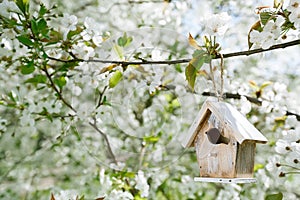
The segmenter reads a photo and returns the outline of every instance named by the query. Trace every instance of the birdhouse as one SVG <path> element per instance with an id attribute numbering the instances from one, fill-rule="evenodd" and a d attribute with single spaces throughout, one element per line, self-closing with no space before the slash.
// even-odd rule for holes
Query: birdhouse
<path id="1" fill-rule="evenodd" d="M 210 98 L 205 101 L 201 109 L 186 135 L 183 135 L 181 139 L 184 148 L 195 147 L 197 159 L 199 165 L 200 177 L 196 177 L 194 181 L 234 183 L 248 183 L 257 181 L 253 177 L 253 172 L 255 157 L 255 153 L 256 143 L 266 143 L 267 139 L 237 110 L 229 104 L 224 102 L 219 102 L 214 99 Z"/>

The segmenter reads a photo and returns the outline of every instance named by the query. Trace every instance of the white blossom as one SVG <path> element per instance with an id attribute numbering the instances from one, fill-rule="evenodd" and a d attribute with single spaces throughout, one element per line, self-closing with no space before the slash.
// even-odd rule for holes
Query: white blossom
<path id="1" fill-rule="evenodd" d="M 17 6 L 13 1 L 3 0 L 0 4 L 0 15 L 7 18 L 10 18 L 13 12 L 17 12 L 18 11 L 18 7 Z"/>
<path id="2" fill-rule="evenodd" d="M 133 200 L 134 198 L 131 193 L 130 193 L 127 191 L 118 190 L 114 189 L 105 199 L 110 200 Z"/>
<path id="3" fill-rule="evenodd" d="M 58 193 L 60 194 L 54 194 L 55 200 L 74 200 L 78 199 L 78 195 L 77 195 L 75 190 L 62 190 Z"/>
<path id="4" fill-rule="evenodd" d="M 289 142 L 285 140 L 281 139 L 279 139 L 276 143 L 275 151 L 280 154 L 286 154 L 290 152 L 291 152 L 291 147 Z"/>
<path id="5" fill-rule="evenodd" d="M 62 28 L 61 26 L 63 33 L 64 31 L 63 37 L 65 41 L 67 38 L 67 36 L 70 31 L 74 31 L 76 30 L 76 26 L 78 22 L 78 18 L 74 15 L 64 14 L 64 17 L 62 19 Z"/>
<path id="6" fill-rule="evenodd" d="M 282 33 L 281 27 L 285 21 L 285 20 L 282 16 L 278 16 L 275 20 L 269 20 L 265 26 L 264 25 L 263 30 L 264 31 L 260 32 L 256 30 L 252 30 L 250 34 L 250 42 L 254 44 L 254 46 L 262 47 L 263 49 L 267 49 L 281 41 L 281 31 Z"/>
<path id="7" fill-rule="evenodd" d="M 298 9 L 296 10 L 289 15 L 289 20 L 294 23 L 295 28 L 299 29 L 300 27 L 300 9 Z"/>
<path id="8" fill-rule="evenodd" d="M 146 177 L 144 176 L 144 172 L 140 170 L 139 170 L 135 178 L 136 184 L 135 188 L 141 192 L 141 197 L 148 197 L 149 193 L 149 189 L 150 189 L 149 185 L 148 185 Z"/>
<path id="9" fill-rule="evenodd" d="M 226 12 L 222 12 L 222 13 L 209 16 L 205 18 L 203 22 L 205 29 L 205 33 L 211 36 L 224 36 L 225 32 L 227 31 L 229 24 L 228 24 L 231 18 Z"/>
<path id="10" fill-rule="evenodd" d="M 93 48 L 89 46 L 87 46 L 83 43 L 78 43 L 80 44 L 73 45 L 72 53 L 76 56 L 78 56 L 80 59 L 82 56 L 82 59 L 87 60 L 93 57 L 94 57 L 95 53 L 94 48 Z"/>
<path id="11" fill-rule="evenodd" d="M 83 36 L 83 40 L 88 41 L 92 39 L 93 43 L 97 46 L 101 46 L 100 45 L 103 41 L 102 33 L 100 29 L 102 28 L 101 24 L 97 23 L 93 18 L 87 17 L 86 16 L 84 23 L 85 28 L 81 33 L 82 38 Z"/>

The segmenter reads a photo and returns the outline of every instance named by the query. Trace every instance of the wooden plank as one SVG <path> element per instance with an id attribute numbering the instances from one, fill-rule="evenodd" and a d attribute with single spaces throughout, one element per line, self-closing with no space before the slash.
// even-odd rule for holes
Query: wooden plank
<path id="1" fill-rule="evenodd" d="M 199 131 L 206 122 L 207 124 L 207 121 L 211 113 L 208 109 L 206 103 L 204 103 L 202 107 L 194 121 L 189 129 L 187 134 L 182 134 L 180 138 L 179 138 L 183 147 L 185 148 L 193 146 L 194 144 L 195 137 L 196 137 Z"/>
<path id="2" fill-rule="evenodd" d="M 222 183 L 238 183 L 242 184 L 249 183 L 256 183 L 256 179 L 252 178 L 208 178 L 198 177 L 194 177 L 194 181 L 197 182 L 205 182 Z"/>
<path id="3" fill-rule="evenodd" d="M 238 145 L 237 159 L 236 162 L 236 170 L 237 176 L 235 177 L 244 178 L 251 178 L 253 175 L 253 171 L 255 159 L 255 151 L 256 143 L 253 141 L 246 141 L 241 144 Z"/>

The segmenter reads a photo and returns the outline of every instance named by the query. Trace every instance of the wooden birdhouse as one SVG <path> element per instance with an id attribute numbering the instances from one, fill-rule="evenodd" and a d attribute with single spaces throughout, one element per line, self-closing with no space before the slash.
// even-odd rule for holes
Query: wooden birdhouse
<path id="1" fill-rule="evenodd" d="M 257 181 L 253 177 L 253 172 L 255 157 L 255 153 L 256 143 L 266 143 L 267 139 L 238 111 L 234 107 L 227 103 L 223 102 L 219 102 L 214 99 L 209 98 L 204 104 L 190 128 L 188 133 L 181 138 L 182 144 L 184 148 L 195 147 L 200 173 L 200 177 L 196 177 L 194 181 L 234 183 L 248 183 Z"/>

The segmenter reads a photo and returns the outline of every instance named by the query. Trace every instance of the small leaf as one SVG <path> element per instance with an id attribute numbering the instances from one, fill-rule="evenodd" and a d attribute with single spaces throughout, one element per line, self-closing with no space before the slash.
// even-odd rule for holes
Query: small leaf
<path id="1" fill-rule="evenodd" d="M 27 15 L 29 8 L 29 0 L 16 0 L 16 4 L 20 10 L 21 10 L 24 15 Z"/>
<path id="2" fill-rule="evenodd" d="M 34 62 L 30 62 L 25 65 L 21 66 L 21 73 L 25 75 L 30 74 L 35 71 L 35 67 L 33 63 Z"/>
<path id="3" fill-rule="evenodd" d="M 118 38 L 118 42 L 117 40 L 119 46 L 124 47 L 128 46 L 132 41 L 134 39 L 131 37 L 127 37 L 127 36 L 126 32 L 125 32 L 122 37 Z"/>
<path id="4" fill-rule="evenodd" d="M 31 29 L 34 35 L 38 35 L 38 25 L 35 19 L 32 19 L 31 22 Z"/>
<path id="5" fill-rule="evenodd" d="M 270 20 L 272 16 L 272 12 L 260 12 L 259 16 L 260 14 L 260 21 L 262 25 L 266 25 L 269 20 Z"/>
<path id="6" fill-rule="evenodd" d="M 196 77 L 196 73 L 197 71 L 195 67 L 190 63 L 189 63 L 185 70 L 185 72 L 186 80 L 187 80 L 189 85 L 192 89 L 193 90 L 194 90 L 194 86 Z"/>
<path id="7" fill-rule="evenodd" d="M 260 90 L 262 90 L 268 86 L 272 84 L 272 82 L 271 81 L 267 81 L 265 82 L 260 86 Z"/>
<path id="8" fill-rule="evenodd" d="M 260 169 L 263 169 L 264 167 L 264 165 L 262 164 L 255 164 L 254 168 L 254 172 L 256 172 Z"/>
<path id="9" fill-rule="evenodd" d="M 33 46 L 34 45 L 34 41 L 33 43 L 30 38 L 26 35 L 20 35 L 22 36 L 18 36 L 17 38 L 19 41 L 20 42 L 26 46 Z"/>
<path id="10" fill-rule="evenodd" d="M 66 85 L 66 80 L 64 76 L 61 76 L 61 77 L 54 79 L 54 83 L 60 88 L 64 88 L 62 87 Z"/>
<path id="11" fill-rule="evenodd" d="M 113 64 L 111 65 L 110 65 L 101 69 L 100 72 L 100 74 L 113 70 L 116 66 L 119 66 L 117 64 Z"/>
<path id="12" fill-rule="evenodd" d="M 45 32 L 45 30 L 47 27 L 47 22 L 43 19 L 39 19 L 41 20 L 38 20 L 37 24 L 38 28 L 41 33 Z"/>
<path id="13" fill-rule="evenodd" d="M 190 45 L 195 48 L 201 50 L 202 49 L 201 46 L 199 46 L 195 39 L 194 39 L 190 33 L 189 32 L 189 36 L 188 40 Z"/>
<path id="14" fill-rule="evenodd" d="M 40 17 L 45 15 L 48 11 L 44 4 L 41 4 L 40 6 L 39 15 Z"/>
<path id="15" fill-rule="evenodd" d="M 40 84 L 38 83 L 42 84 L 45 84 L 47 81 L 47 77 L 44 75 L 42 75 L 38 74 L 40 75 L 35 75 L 35 76 L 26 80 L 25 83 Z"/>
<path id="16" fill-rule="evenodd" d="M 192 58 L 192 60 L 190 61 L 190 65 L 191 64 L 197 69 L 195 70 L 200 70 L 206 59 L 206 57 L 204 56 L 199 56 Z"/>
<path id="17" fill-rule="evenodd" d="M 276 194 L 270 194 L 265 197 L 265 200 L 282 200 L 283 198 L 283 194 L 280 192 Z"/>
<path id="18" fill-rule="evenodd" d="M 281 1 L 275 0 L 274 0 L 274 4 L 273 7 L 277 9 L 283 8 L 282 7 L 284 3 L 284 0 L 279 0 Z"/>
<path id="19" fill-rule="evenodd" d="M 251 80 L 250 79 L 249 83 L 252 88 L 256 90 L 259 90 L 259 88 L 255 81 Z"/>
<path id="20" fill-rule="evenodd" d="M 120 81 L 121 80 L 123 75 L 121 71 L 117 70 L 110 79 L 109 82 L 109 87 L 112 88 L 116 86 Z"/>
<path id="21" fill-rule="evenodd" d="M 114 50 L 117 54 L 120 59 L 124 59 L 123 50 L 123 48 L 118 45 L 114 45 L 113 48 Z"/>

